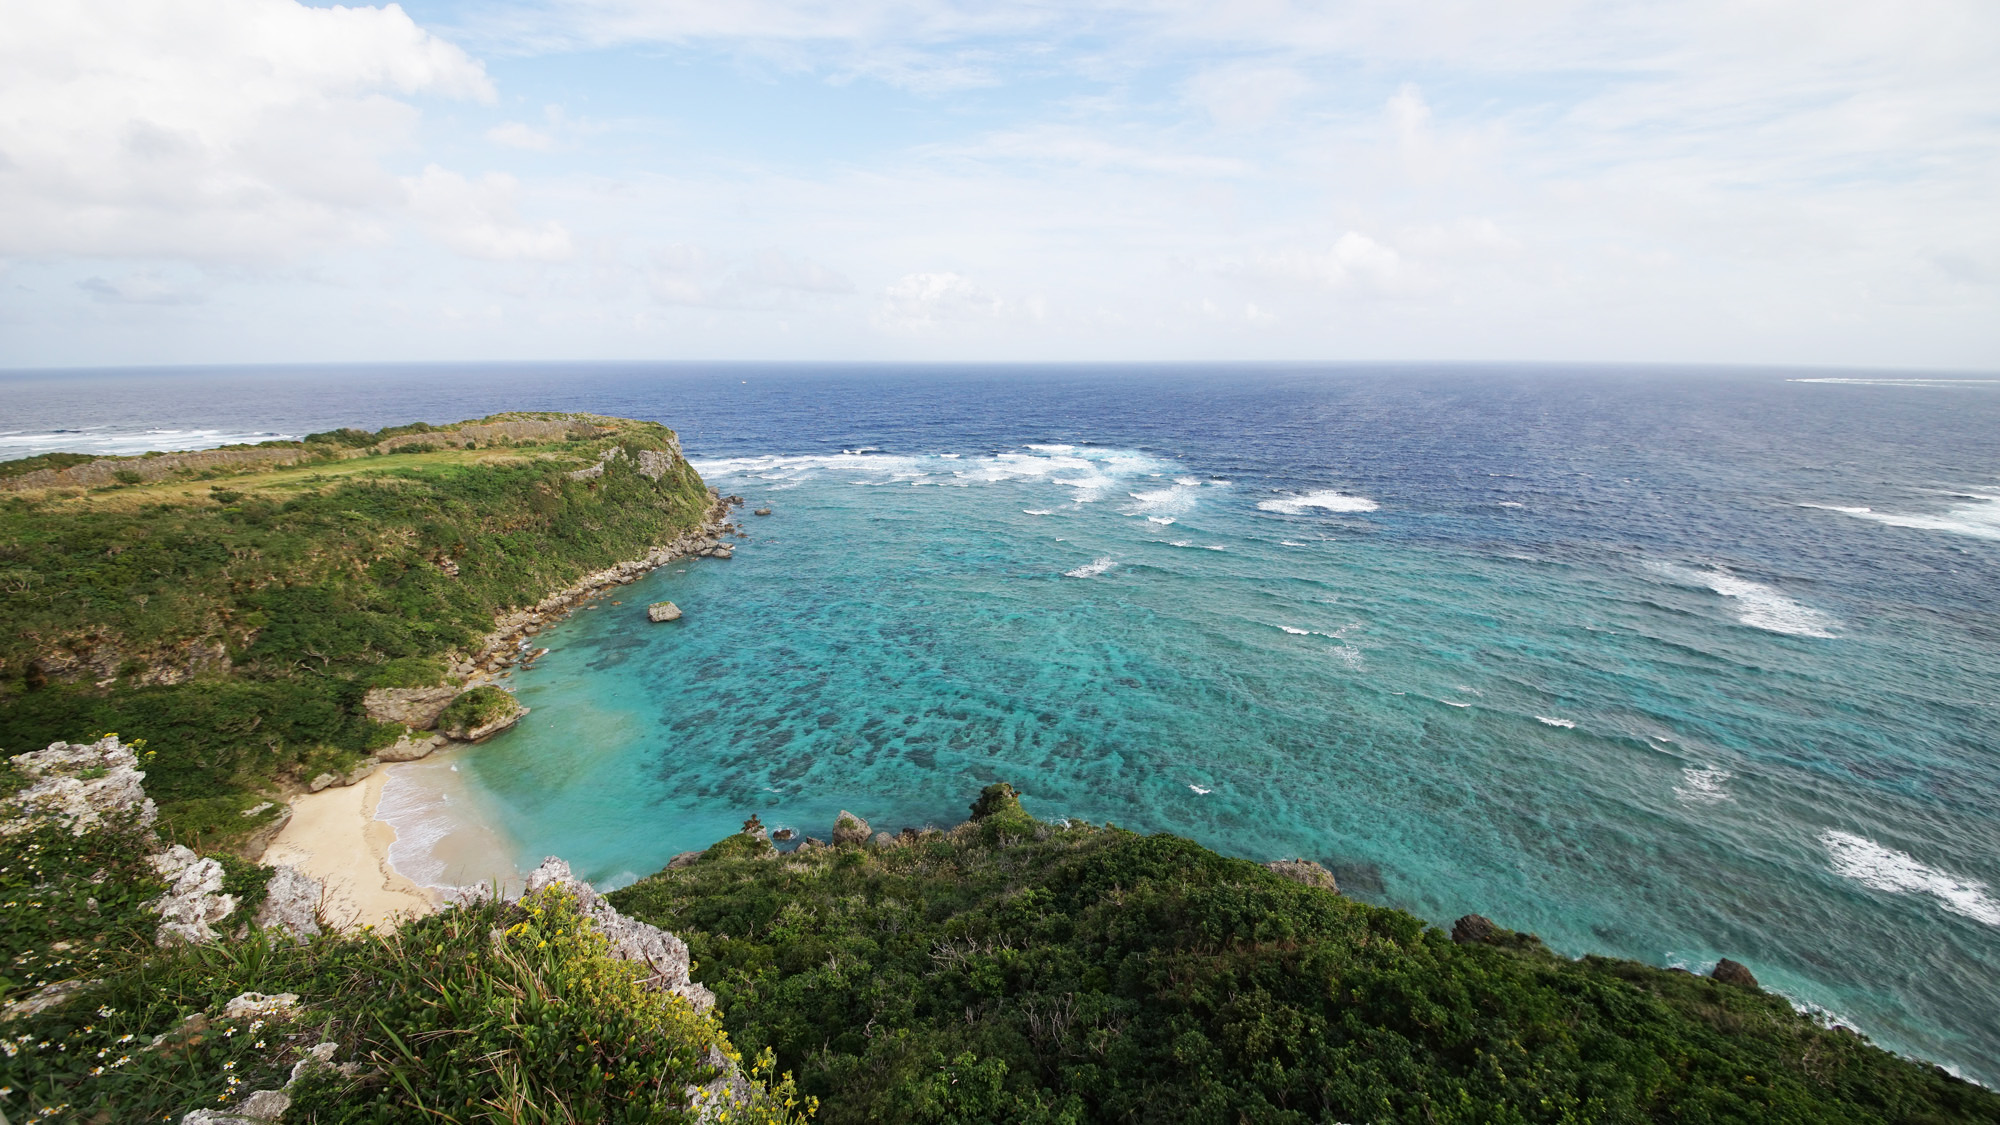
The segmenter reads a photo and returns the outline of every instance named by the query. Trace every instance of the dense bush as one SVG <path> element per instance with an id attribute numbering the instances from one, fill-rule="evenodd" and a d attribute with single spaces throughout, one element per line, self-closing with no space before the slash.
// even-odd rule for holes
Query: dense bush
<path id="1" fill-rule="evenodd" d="M 998 786 L 974 807 L 980 818 L 944 836 L 906 836 L 901 844 L 778 855 L 730 845 L 613 894 L 619 908 L 681 934 L 719 995 L 732 1036 L 747 1049 L 771 1048 L 836 1122 L 1768 1122 L 2000 1122 L 2000 1098 L 1797 1014 L 1781 998 L 1624 961 L 1560 958 L 1537 947 L 1460 946 L 1417 918 L 1290 882 L 1255 864 L 1223 857 L 1183 839 L 1034 821 Z"/>

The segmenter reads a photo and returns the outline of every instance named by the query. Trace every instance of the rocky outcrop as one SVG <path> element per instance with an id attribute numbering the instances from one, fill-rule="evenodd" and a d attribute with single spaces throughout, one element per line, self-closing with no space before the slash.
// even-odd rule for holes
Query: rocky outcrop
<path id="1" fill-rule="evenodd" d="M 276 928 L 302 939 L 320 934 L 319 909 L 325 892 L 322 882 L 291 866 L 280 865 L 273 868 L 273 873 L 266 885 L 266 896 L 252 922 L 259 929 Z"/>
<path id="2" fill-rule="evenodd" d="M 577 901 L 581 913 L 589 917 L 608 943 L 610 956 L 646 966 L 651 973 L 640 983 L 649 990 L 666 992 L 685 998 L 699 1013 L 712 1009 L 715 999 L 713 992 L 689 979 L 690 961 L 686 945 L 676 936 L 646 923 L 622 915 L 585 883 L 574 878 L 567 863 L 557 857 L 547 857 L 526 879 L 524 898 L 551 888 L 559 888 Z"/>
<path id="3" fill-rule="evenodd" d="M 222 891 L 226 873 L 218 860 L 201 857 L 183 845 L 175 845 L 163 853 L 150 857 L 150 862 L 168 884 L 168 891 L 148 907 L 162 918 L 156 932 L 156 944 L 164 947 L 181 943 L 198 944 L 213 941 L 218 935 L 213 927 L 236 909 L 237 898 Z"/>
<path id="4" fill-rule="evenodd" d="M 671 601 L 662 601 L 650 604 L 647 609 L 648 620 L 654 623 L 661 623 L 679 620 L 683 614 L 680 608 Z"/>
<path id="5" fill-rule="evenodd" d="M 1319 863 L 1301 858 L 1266 863 L 1266 867 L 1282 877 L 1305 885 L 1340 893 L 1334 874 Z"/>
<path id="6" fill-rule="evenodd" d="M 515 702 L 512 710 L 473 726 L 455 726 L 443 732 L 454 740 L 478 743 L 516 725 L 531 709 Z"/>
<path id="7" fill-rule="evenodd" d="M 367 692 L 363 700 L 364 709 L 372 721 L 399 724 L 418 730 L 428 730 L 435 726 L 439 716 L 460 691 L 455 686 L 408 688 L 376 688 Z"/>
<path id="8" fill-rule="evenodd" d="M 1759 992 L 1760 987 L 1753 973 L 1743 964 L 1727 958 L 1722 958 L 1710 973 L 1711 978 L 1722 983 Z"/>
<path id="9" fill-rule="evenodd" d="M 442 735 L 434 735 L 423 737 L 414 737 L 409 733 L 405 733 L 392 745 L 375 750 L 374 756 L 383 762 L 403 762 L 425 758 L 448 740 Z"/>
<path id="10" fill-rule="evenodd" d="M 0 807 L 0 836 L 14 835 L 40 824 L 55 822 L 79 836 L 103 825 L 107 818 L 132 821 L 142 827 L 152 825 L 158 812 L 143 790 L 144 773 L 137 769 L 137 755 L 113 734 L 89 744 L 54 743 L 43 750 L 11 756 L 13 767 L 31 781 Z"/>
<path id="11" fill-rule="evenodd" d="M 1507 929 L 1480 915 L 1470 914 L 1460 918 L 1454 923 L 1451 933 L 1453 942 L 1460 945 L 1481 945 L 1520 950 L 1533 950 L 1542 948 L 1542 941 L 1534 935 Z"/>
<path id="12" fill-rule="evenodd" d="M 290 822 L 294 814 L 292 807 L 287 804 L 279 807 L 277 813 L 250 833 L 237 847 L 238 854 L 253 861 L 261 857 L 269 846 Z M 239 814 L 247 818 L 265 812 L 274 802 L 265 802 Z"/>
<path id="13" fill-rule="evenodd" d="M 755 510 L 753 514 L 760 517 L 769 517 L 772 513 L 772 509 L 768 507 L 763 507 Z"/>
<path id="14" fill-rule="evenodd" d="M 841 810 L 836 818 L 832 831 L 832 841 L 834 845 L 863 845 L 870 839 L 871 831 L 867 821 L 845 810 Z"/>

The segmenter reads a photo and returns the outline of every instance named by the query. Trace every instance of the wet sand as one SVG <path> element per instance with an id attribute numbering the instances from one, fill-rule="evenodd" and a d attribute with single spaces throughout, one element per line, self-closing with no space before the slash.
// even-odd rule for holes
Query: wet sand
<path id="1" fill-rule="evenodd" d="M 396 839 L 395 827 L 374 818 L 390 768 L 385 765 L 359 784 L 297 796 L 293 802 L 293 817 L 264 854 L 263 863 L 293 865 L 326 885 L 322 917 L 344 933 L 368 925 L 391 930 L 398 921 L 431 913 L 438 906 L 435 894 L 395 871 L 388 858 L 388 848 Z"/>

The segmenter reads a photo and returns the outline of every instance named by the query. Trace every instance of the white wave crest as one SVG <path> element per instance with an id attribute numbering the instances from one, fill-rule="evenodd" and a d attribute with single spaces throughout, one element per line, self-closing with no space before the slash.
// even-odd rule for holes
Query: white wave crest
<path id="1" fill-rule="evenodd" d="M 1065 576 L 1077 578 L 1091 578 L 1102 574 L 1113 568 L 1116 564 L 1114 559 L 1109 556 L 1104 556 L 1072 570 L 1064 572 Z"/>
<path id="2" fill-rule="evenodd" d="M 1469 708 L 1473 704 L 1466 702 L 1461 702 L 1449 700 L 1438 700 L 1445 705 L 1457 708 Z"/>
<path id="3" fill-rule="evenodd" d="M 177 452 L 207 449 L 230 444 L 250 444 L 271 440 L 296 440 L 298 435 L 209 429 L 158 429 L 127 431 L 95 427 L 75 430 L 20 431 L 0 432 L 0 458 L 14 458 L 59 451 L 112 456 L 124 456 L 150 452 Z"/>
<path id="4" fill-rule="evenodd" d="M 1053 511 L 1048 509 L 1022 509 L 1023 513 L 1036 516 L 1044 516 L 1053 514 Z"/>
<path id="5" fill-rule="evenodd" d="M 1733 799 L 1723 785 L 1735 775 L 1730 771 L 1718 768 L 1704 768 L 1684 767 L 1682 771 L 1682 781 L 1674 787 L 1674 793 L 1683 802 L 1694 804 L 1711 804 Z"/>
<path id="6" fill-rule="evenodd" d="M 2000 926 L 2000 904 L 1991 897 L 1984 883 L 1955 876 L 1923 864 L 1907 854 L 1890 849 L 1855 834 L 1831 829 L 1822 832 L 1818 840 L 1828 851 L 1834 873 L 1886 892 L 1927 894 L 1937 898 L 1947 910 L 1992 926 Z"/>
<path id="7" fill-rule="evenodd" d="M 1838 621 L 1827 613 L 1801 604 L 1772 587 L 1741 578 L 1720 570 L 1699 570 L 1668 564 L 1658 564 L 1650 567 L 1656 572 L 1677 582 L 1705 587 L 1735 601 L 1737 618 L 1741 624 L 1781 634 L 1834 639 Z"/>
<path id="8" fill-rule="evenodd" d="M 1170 525 L 1176 522 L 1173 517 L 1161 516 L 1146 516 L 1148 522 L 1163 525 Z"/>
<path id="9" fill-rule="evenodd" d="M 1566 729 L 1574 729 L 1577 725 L 1575 721 L 1561 718 L 1537 715 L 1537 720 L 1546 725 Z"/>
<path id="10" fill-rule="evenodd" d="M 699 459 L 691 462 L 705 479 L 740 477 L 767 483 L 758 485 L 765 488 L 793 487 L 806 480 L 831 479 L 862 486 L 907 483 L 964 487 L 1005 482 L 1042 483 L 1071 489 L 1074 502 L 1091 503 L 1114 494 L 1135 480 L 1174 470 L 1173 464 L 1137 451 L 1034 444 L 1027 451 L 988 455 L 945 454 L 903 455 L 884 453 L 871 447 L 819 455 L 776 455 Z"/>
<path id="11" fill-rule="evenodd" d="M 1896 527 L 1944 532 L 2000 541 L 2000 495 L 1975 492 L 1959 493 L 1959 498 L 1970 502 L 1953 505 L 1944 512 L 1932 514 L 1879 512 L 1867 507 L 1805 504 L 1801 507 L 1831 511 Z"/>
<path id="12" fill-rule="evenodd" d="M 1257 509 L 1289 515 L 1304 515 L 1311 507 L 1337 513 L 1355 513 L 1375 511 L 1380 506 L 1373 500 L 1332 490 L 1323 490 L 1300 495 L 1282 497 L 1258 502 Z"/>

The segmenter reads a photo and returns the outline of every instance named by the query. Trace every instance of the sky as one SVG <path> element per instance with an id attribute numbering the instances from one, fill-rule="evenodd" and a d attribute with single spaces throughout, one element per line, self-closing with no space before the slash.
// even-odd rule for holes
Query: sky
<path id="1" fill-rule="evenodd" d="M 443 0 L 347 7 L 280 0 L 0 0 L 0 367 L 410 360 L 1420 360 L 1698 362 L 2000 369 L 2000 5 L 1990 0 L 1071 0 L 1031 3 L 892 0 Z"/>

